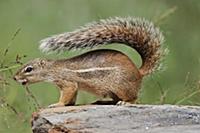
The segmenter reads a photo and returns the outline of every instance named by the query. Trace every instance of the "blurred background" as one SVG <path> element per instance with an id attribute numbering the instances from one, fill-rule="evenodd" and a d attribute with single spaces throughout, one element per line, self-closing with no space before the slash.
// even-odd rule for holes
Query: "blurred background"
<path id="1" fill-rule="evenodd" d="M 165 58 L 164 65 L 165 70 L 156 73 L 144 79 L 143 86 L 139 95 L 139 102 L 143 104 L 171 104 L 200 105 L 200 70 L 200 44 L 200 1 L 198 0 L 143 0 L 55 0 L 0 0 L 0 106 L 0 133 L 31 133 L 30 123 L 31 113 L 37 110 L 37 101 L 40 106 L 45 107 L 57 101 L 59 96 L 58 91 L 52 84 L 44 83 L 33 84 L 29 87 L 30 93 L 23 87 L 12 80 L 12 76 L 21 65 L 29 60 L 40 57 L 47 58 L 63 58 L 70 57 L 85 51 L 71 52 L 67 52 L 61 55 L 45 55 L 38 50 L 38 42 L 42 39 L 51 35 L 73 30 L 89 22 L 111 17 L 118 16 L 125 17 L 129 16 L 134 17 L 142 17 L 152 21 L 159 26 L 165 37 L 165 45 L 169 48 L 170 52 Z M 107 48 L 119 49 L 128 54 L 131 59 L 139 66 L 141 62 L 140 58 L 136 52 L 126 47 L 116 47 L 112 45 Z M 79 92 L 77 103 L 82 104 L 90 103 L 97 98 L 93 95 L 84 92 Z"/>

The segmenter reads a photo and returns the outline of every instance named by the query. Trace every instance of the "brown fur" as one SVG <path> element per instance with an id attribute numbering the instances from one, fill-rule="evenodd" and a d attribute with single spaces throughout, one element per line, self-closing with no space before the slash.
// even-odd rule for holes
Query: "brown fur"
<path id="1" fill-rule="evenodd" d="M 15 78 L 18 81 L 26 79 L 26 84 L 32 83 L 32 81 L 37 82 L 41 81 L 52 82 L 57 85 L 60 89 L 61 95 L 58 103 L 51 105 L 54 106 L 59 106 L 70 105 L 75 104 L 75 101 L 78 89 L 82 89 L 102 97 L 111 97 L 115 103 L 120 100 L 128 102 L 133 102 L 137 99 L 137 94 L 141 84 L 142 76 L 137 68 L 131 61 L 127 56 L 119 52 L 111 50 L 99 50 L 95 51 L 89 52 L 79 56 L 69 59 L 59 60 L 53 61 L 55 60 L 37 59 L 31 61 L 25 65 L 16 73 Z M 33 66 L 33 71 L 28 74 L 23 71 L 28 66 Z M 93 70 L 89 71 L 96 67 L 101 69 Z M 104 68 L 108 68 L 108 70 L 104 70 Z M 85 70 L 90 70 L 86 72 Z"/>
<path id="2" fill-rule="evenodd" d="M 75 31 L 53 36 L 49 38 L 42 40 L 40 47 L 44 52 L 54 51 L 55 52 L 60 52 L 66 50 L 75 49 L 92 48 L 103 44 L 116 43 L 122 43 L 135 49 L 141 55 L 142 61 L 142 66 L 138 69 L 132 61 L 125 55 L 120 52 L 112 50 L 101 50 L 91 51 L 81 55 L 68 59 L 57 60 L 37 59 L 31 61 L 23 66 L 15 75 L 14 79 L 23 84 L 29 84 L 43 81 L 55 83 L 60 89 L 60 98 L 58 103 L 51 105 L 53 107 L 75 104 L 76 97 L 78 89 L 82 89 L 102 97 L 109 97 L 113 99 L 112 103 L 117 103 L 118 101 L 122 101 L 134 103 L 137 98 L 137 95 L 140 88 L 143 76 L 149 74 L 158 69 L 160 59 L 165 52 L 166 51 L 160 47 L 163 41 L 163 37 L 158 28 L 154 27 L 152 23 L 143 19 L 133 18 L 116 18 L 110 19 L 103 20 L 89 24 L 82 28 Z"/>

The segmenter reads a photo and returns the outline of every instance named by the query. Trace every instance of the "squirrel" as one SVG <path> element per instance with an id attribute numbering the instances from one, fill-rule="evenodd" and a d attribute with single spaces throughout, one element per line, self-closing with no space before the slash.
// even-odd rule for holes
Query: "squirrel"
<path id="1" fill-rule="evenodd" d="M 27 85 L 42 81 L 54 83 L 60 89 L 60 95 L 59 102 L 51 105 L 48 107 L 56 107 L 70 105 L 74 105 L 76 100 L 77 92 L 80 89 L 93 93 L 103 98 L 108 97 L 112 99 L 111 104 L 116 104 L 121 101 L 131 103 L 135 103 L 137 98 L 138 92 L 140 90 L 143 77 L 150 74 L 158 69 L 161 63 L 161 59 L 166 51 L 162 44 L 163 44 L 164 38 L 160 31 L 153 23 L 141 18 L 130 18 L 132 17 L 124 18 L 117 17 L 115 18 L 104 19 L 90 23 L 72 32 L 68 32 L 52 36 L 42 40 L 39 47 L 42 51 L 47 53 L 52 52 L 60 53 L 61 52 L 74 49 L 74 50 L 81 49 L 90 48 L 89 52 L 84 53 L 80 55 L 71 58 L 54 60 L 52 59 L 43 59 L 39 58 L 31 60 L 16 72 L 14 79 L 23 85 Z M 140 68 L 137 68 L 135 64 L 130 60 L 128 56 L 119 51 L 107 49 L 92 49 L 102 45 L 112 44 L 110 43 L 122 43 L 136 50 L 140 55 L 142 60 L 142 64 Z"/>

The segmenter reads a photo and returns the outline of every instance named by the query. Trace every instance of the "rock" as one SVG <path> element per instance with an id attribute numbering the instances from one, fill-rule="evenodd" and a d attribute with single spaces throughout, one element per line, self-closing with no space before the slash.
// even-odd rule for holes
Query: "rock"
<path id="1" fill-rule="evenodd" d="M 64 107 L 43 109 L 33 114 L 32 119 L 32 127 L 33 133 L 112 133 L 140 133 L 144 132 L 151 133 L 169 133 L 178 132 L 185 133 L 200 133 L 200 107 L 192 106 L 186 106 L 164 105 L 131 105 L 127 106 L 107 105 L 86 105 L 84 106 L 70 106 Z"/>

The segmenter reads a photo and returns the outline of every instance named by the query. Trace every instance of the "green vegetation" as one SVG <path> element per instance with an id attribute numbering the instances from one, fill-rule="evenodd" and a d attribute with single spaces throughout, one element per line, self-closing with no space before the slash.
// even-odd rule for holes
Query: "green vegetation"
<path id="1" fill-rule="evenodd" d="M 144 17 L 155 22 L 161 29 L 165 37 L 165 42 L 170 51 L 164 62 L 165 70 L 154 74 L 144 79 L 144 84 L 141 91 L 139 101 L 146 104 L 175 104 L 200 105 L 200 95 L 200 52 L 199 54 L 200 45 L 198 45 L 200 41 L 200 30 L 199 26 L 200 22 L 200 0 L 174 0 L 172 1 L 148 0 L 73 0 L 0 0 L 0 69 L 0 133 L 10 133 L 14 132 L 19 133 L 31 133 L 30 122 L 31 115 L 38 107 L 36 100 L 40 106 L 45 107 L 51 103 L 57 102 L 58 96 L 58 91 L 52 84 L 42 83 L 32 85 L 28 88 L 23 87 L 12 80 L 12 76 L 19 66 L 27 61 L 38 57 L 55 58 L 67 58 L 81 52 L 67 52 L 62 55 L 45 55 L 38 50 L 38 41 L 50 35 L 73 30 L 88 22 L 114 16 L 131 16 Z M 132 51 L 126 47 L 116 47 L 112 45 L 109 48 L 119 49 L 126 53 L 139 65 L 141 61 L 137 53 Z M 95 96 L 89 94 L 81 91 L 78 98 L 78 103 L 89 103 L 95 100 Z"/>

